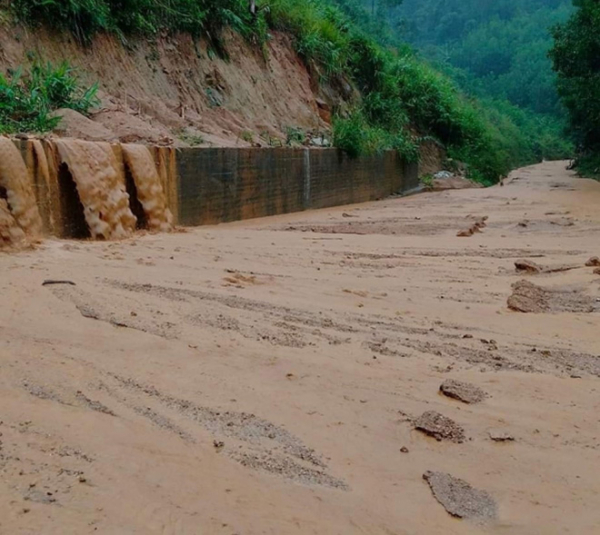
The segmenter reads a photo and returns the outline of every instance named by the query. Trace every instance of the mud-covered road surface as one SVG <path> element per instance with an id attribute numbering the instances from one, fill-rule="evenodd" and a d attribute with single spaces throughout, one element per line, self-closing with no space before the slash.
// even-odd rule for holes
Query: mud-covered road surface
<path id="1" fill-rule="evenodd" d="M 142 235 L 116 243 L 46 241 L 33 251 L 0 255 L 0 534 L 239 534 L 397 535 L 410 534 L 600 534 L 600 275 L 585 262 L 600 254 L 600 184 L 570 175 L 563 163 L 546 163 L 516 171 L 503 187 L 442 192 L 161 235 Z"/>

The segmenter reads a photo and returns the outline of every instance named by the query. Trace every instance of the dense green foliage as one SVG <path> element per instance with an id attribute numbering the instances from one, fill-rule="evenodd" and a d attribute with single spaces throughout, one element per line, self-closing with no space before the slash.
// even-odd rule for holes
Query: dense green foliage
<path id="1" fill-rule="evenodd" d="M 450 156 L 468 162 L 473 177 L 485 182 L 494 182 L 514 165 L 537 157 L 531 151 L 521 158 L 522 147 L 514 148 L 513 137 L 516 127 L 509 132 L 501 132 L 483 112 L 483 106 L 465 99 L 451 82 L 419 59 L 406 47 L 397 47 L 392 50 L 380 45 L 369 32 L 373 21 L 359 3 L 343 1 L 336 10 L 330 4 L 314 1 L 272 0 L 268 22 L 271 27 L 291 32 L 296 37 L 297 49 L 307 60 L 315 60 L 323 67 L 327 76 L 350 76 L 362 95 L 361 103 L 350 116 L 340 116 L 334 123 L 334 140 L 336 145 L 355 155 L 393 147 L 409 158 L 417 158 L 419 137 L 434 137 L 448 147 Z M 522 145 L 528 149 L 534 144 L 525 139 Z M 381 33 L 391 34 L 384 25 Z"/>
<path id="2" fill-rule="evenodd" d="M 538 159 L 564 158 L 571 153 L 572 147 L 564 134 L 565 116 L 557 95 L 554 75 L 547 54 L 552 42 L 549 27 L 567 19 L 572 9 L 569 0 L 425 0 L 407 0 L 394 7 L 381 0 L 336 0 L 340 5 L 349 6 L 348 11 L 355 11 L 357 5 L 370 11 L 373 7 L 379 29 L 389 21 L 388 31 L 378 31 L 378 37 L 383 44 L 390 44 L 399 39 L 407 39 L 440 70 L 452 78 L 463 91 L 478 98 L 484 105 L 480 112 L 498 128 L 513 134 L 501 136 L 508 142 L 518 136 L 519 142 L 503 148 L 511 154 L 512 163 L 524 163 Z"/>
<path id="3" fill-rule="evenodd" d="M 571 129 L 582 153 L 583 159 L 582 170 L 589 174 L 598 174 L 600 166 L 600 99 L 600 3 L 596 0 L 581 0 L 575 3 L 579 7 L 570 20 L 554 29 L 555 46 L 550 53 L 558 76 L 558 90 L 569 113 Z"/>
<path id="4" fill-rule="evenodd" d="M 76 73 L 66 63 L 59 66 L 35 63 L 27 77 L 21 71 L 13 72 L 6 76 L 0 75 L 0 133 L 43 132 L 50 130 L 58 123 L 59 118 L 50 116 L 52 111 L 62 108 L 70 108 L 85 114 L 96 102 L 97 85 L 85 89 L 81 87 Z"/>
<path id="5" fill-rule="evenodd" d="M 116 32 L 123 36 L 130 34 L 155 34 L 162 30 L 181 31 L 213 38 L 218 46 L 218 33 L 222 27 L 229 26 L 241 33 L 256 31 L 252 26 L 253 18 L 248 8 L 248 0 L 12 0 L 13 12 L 23 21 L 42 24 L 51 21 L 54 27 L 58 26 L 73 32 L 82 42 L 86 42 L 96 33 L 100 31 Z"/>
<path id="6" fill-rule="evenodd" d="M 392 14 L 401 25 L 399 30 L 428 57 L 462 70 L 464 83 L 481 95 L 506 100 L 523 108 L 528 108 L 538 113 L 556 114 L 560 111 L 555 86 L 555 79 L 547 53 L 552 44 L 550 29 L 554 25 L 567 19 L 571 11 L 571 0 L 498 0 L 493 2 L 478 0 L 405 0 L 403 5 Z"/>
<path id="7" fill-rule="evenodd" d="M 465 97 L 449 79 L 417 57 L 399 38 L 399 29 L 387 23 L 399 17 L 402 2 L 394 0 L 257 0 L 257 12 L 251 13 L 248 0 L 12 0 L 13 12 L 22 20 L 31 24 L 41 24 L 48 21 L 72 32 L 83 42 L 88 41 L 96 32 L 107 31 L 126 37 L 133 34 L 150 35 L 165 31 L 182 31 L 206 37 L 223 53 L 220 37 L 221 28 L 230 27 L 255 43 L 266 43 L 272 30 L 286 31 L 294 36 L 296 49 L 306 62 L 315 66 L 324 80 L 333 83 L 349 80 L 361 91 L 362 99 L 350 110 L 335 110 L 334 139 L 336 145 L 355 155 L 394 148 L 409 158 L 417 158 L 419 138 L 434 137 L 448 147 L 451 157 L 466 160 L 473 176 L 483 181 L 495 181 L 514 166 L 567 150 L 550 132 L 555 127 L 549 119 L 530 116 L 491 93 L 484 93 L 485 100 L 478 101 Z M 436 0 L 440 3 L 458 4 L 451 0 Z M 561 0 L 544 0 L 559 5 Z M 499 5 L 509 0 L 497 0 Z"/>

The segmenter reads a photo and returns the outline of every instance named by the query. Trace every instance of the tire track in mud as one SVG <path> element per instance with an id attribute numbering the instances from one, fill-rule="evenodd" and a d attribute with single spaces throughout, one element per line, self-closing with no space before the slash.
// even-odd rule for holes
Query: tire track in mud
<path id="1" fill-rule="evenodd" d="M 355 313 L 347 313 L 343 322 L 322 314 L 316 315 L 304 310 L 281 306 L 237 296 L 221 295 L 209 292 L 145 284 L 134 284 L 113 280 L 105 280 L 108 287 L 189 306 L 189 311 L 175 311 L 169 322 L 158 323 L 153 317 L 146 317 L 142 311 L 137 317 L 126 317 L 113 311 L 110 304 L 101 302 L 98 298 L 78 288 L 58 287 L 51 290 L 58 297 L 74 304 L 83 315 L 120 327 L 130 328 L 169 339 L 180 339 L 179 323 L 234 332 L 247 339 L 265 341 L 277 346 L 299 348 L 324 342 L 331 345 L 352 344 L 366 348 L 375 355 L 397 358 L 416 357 L 420 355 L 435 355 L 455 363 L 462 362 L 470 366 L 481 366 L 490 371 L 521 371 L 531 373 L 563 373 L 574 375 L 582 373 L 600 376 L 600 356 L 556 348 L 533 350 L 523 345 L 503 348 L 495 347 L 475 348 L 466 340 L 460 344 L 460 335 L 408 325 L 402 321 L 381 316 L 367 316 Z M 215 304 L 231 310 L 261 314 L 262 318 L 257 321 L 242 316 L 234 317 L 226 313 L 216 314 L 213 306 L 209 311 L 195 308 L 198 303 Z M 157 420 L 158 416 L 148 413 L 147 417 Z M 143 409 L 138 409 L 137 414 L 144 414 Z M 119 300 L 126 301 L 121 295 Z"/>
<path id="2" fill-rule="evenodd" d="M 430 258 L 449 257 L 464 257 L 487 258 L 502 259 L 527 258 L 542 258 L 548 256 L 572 256 L 585 255 L 588 251 L 578 250 L 570 250 L 526 249 L 515 248 L 501 249 L 490 249 L 486 248 L 474 249 L 469 248 L 452 250 L 426 249 L 420 249 L 404 247 L 401 252 L 387 254 L 373 253 L 364 253 L 340 251 L 324 251 L 324 253 L 334 256 L 342 256 L 352 259 L 383 260 L 394 260 L 392 259 L 404 260 L 408 257 L 426 257 Z"/>
<path id="3" fill-rule="evenodd" d="M 285 429 L 251 413 L 228 411 L 222 411 L 197 404 L 191 401 L 160 392 L 156 388 L 116 374 L 107 374 L 120 389 L 122 393 L 115 395 L 127 404 L 127 394 L 139 395 L 156 402 L 163 408 L 182 416 L 198 425 L 213 436 L 215 447 L 245 467 L 264 471 L 290 480 L 309 485 L 319 485 L 341 490 L 349 490 L 348 485 L 343 481 L 328 474 L 326 464 L 318 453 L 304 444 L 302 440 Z M 148 408 L 143 411 L 136 411 L 156 424 L 178 434 L 182 438 L 196 442 L 188 434 L 173 426 L 169 419 L 160 412 Z M 110 393 L 112 389 L 102 384 L 102 388 Z"/>
<path id="4" fill-rule="evenodd" d="M 89 488 L 81 484 L 86 481 L 84 476 L 96 460 L 93 456 L 66 442 L 63 438 L 44 429 L 40 429 L 31 421 L 12 421 L 5 416 L 0 423 L 0 470 L 7 483 L 7 487 L 16 500 L 23 501 L 23 514 L 34 508 L 43 507 L 60 507 L 74 499 L 73 495 L 79 496 L 89 493 Z"/>
<path id="5" fill-rule="evenodd" d="M 32 397 L 68 408 L 91 410 L 108 416 L 130 420 L 134 415 L 162 430 L 172 434 L 190 445 L 206 443 L 206 432 L 212 439 L 217 451 L 245 467 L 250 469 L 263 471 L 282 478 L 309 486 L 316 485 L 347 491 L 351 489 L 344 481 L 329 474 L 327 465 L 320 454 L 305 444 L 301 439 L 284 428 L 254 414 L 245 412 L 224 411 L 159 391 L 155 387 L 115 373 L 104 371 L 93 363 L 72 359 L 93 371 L 94 381 L 88 384 L 85 395 L 81 390 L 71 391 L 62 385 L 43 382 L 36 378 L 23 380 L 21 386 Z M 76 455 L 77 448 L 65 446 L 65 456 Z M 90 396 L 111 399 L 116 403 L 105 403 L 94 400 Z M 8 461 L 2 456 L 0 465 Z"/>
<path id="6" fill-rule="evenodd" d="M 327 316 L 321 315 L 317 317 L 307 311 L 280 306 L 236 296 L 221 295 L 214 293 L 145 284 L 133 284 L 110 280 L 105 282 L 111 287 L 139 294 L 148 295 L 173 302 L 191 305 L 191 311 L 181 316 L 182 321 L 195 326 L 207 326 L 226 331 L 236 332 L 245 338 L 268 342 L 276 346 L 302 348 L 309 345 L 314 346 L 323 341 L 331 345 L 338 345 L 349 342 L 348 334 L 357 333 L 357 329 L 350 325 L 338 322 Z M 216 313 L 214 309 L 200 310 L 193 307 L 200 302 L 205 303 L 214 303 L 227 309 L 251 313 L 259 313 L 267 319 L 260 322 L 260 327 L 256 327 L 256 322 L 240 317 L 234 317 L 224 312 Z"/>
<path id="7" fill-rule="evenodd" d="M 530 373 L 568 373 L 578 372 L 600 376 L 600 356 L 561 349 L 540 349 L 540 353 L 532 352 L 530 347 L 520 344 L 515 347 L 478 349 L 471 347 L 468 340 L 461 344 L 457 343 L 463 336 L 435 329 L 411 326 L 400 320 L 386 317 L 353 313 L 346 314 L 343 322 L 324 315 L 314 315 L 308 311 L 275 305 L 238 296 L 229 296 L 196 290 L 190 290 L 145 284 L 131 284 L 112 280 L 107 282 L 110 286 L 131 292 L 146 294 L 177 302 L 193 304 L 199 301 L 218 304 L 229 309 L 261 313 L 265 318 L 259 321 L 259 325 L 293 325 L 297 330 L 297 326 L 314 328 L 308 333 L 331 343 L 356 343 L 360 346 L 366 345 L 375 354 L 397 357 L 413 357 L 422 354 L 432 354 L 456 362 L 462 362 L 472 366 L 482 366 L 491 371 L 522 371 Z M 234 317 L 225 317 L 215 320 L 212 310 L 213 319 L 206 319 L 206 324 L 226 330 L 233 329 L 240 323 Z M 249 338 L 256 338 L 256 327 L 252 325 L 239 330 Z M 332 331 L 344 338 L 323 333 L 320 329 Z M 274 339 L 260 338 L 281 345 L 287 345 Z M 196 314 L 195 318 L 206 317 L 210 314 Z M 454 331 L 460 326 L 450 326 Z M 288 343 L 287 347 L 299 347 Z M 386 341 L 381 344 L 382 336 Z"/>
<path id="8" fill-rule="evenodd" d="M 137 315 L 120 313 L 116 310 L 115 301 L 119 301 L 118 296 L 96 296 L 80 288 L 68 286 L 51 287 L 52 293 L 60 300 L 73 304 L 83 317 L 107 323 L 115 327 L 131 329 L 155 335 L 169 340 L 178 338 L 178 330 L 176 324 L 172 322 L 159 322 L 152 318 L 142 318 Z M 110 300 L 110 304 L 105 301 Z"/>

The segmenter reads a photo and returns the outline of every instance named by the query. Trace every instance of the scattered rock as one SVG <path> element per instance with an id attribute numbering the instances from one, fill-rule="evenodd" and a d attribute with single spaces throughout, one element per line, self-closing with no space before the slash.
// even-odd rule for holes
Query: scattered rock
<path id="1" fill-rule="evenodd" d="M 465 439 L 465 433 L 463 428 L 451 419 L 435 411 L 427 411 L 416 420 L 415 425 L 416 429 L 434 438 L 439 441 L 449 441 L 457 443 L 462 443 Z"/>
<path id="2" fill-rule="evenodd" d="M 457 237 L 470 237 L 474 235 L 474 231 L 473 228 L 469 228 L 469 229 L 462 230 L 457 233 Z"/>
<path id="3" fill-rule="evenodd" d="M 600 268 L 596 268 L 593 272 L 593 274 L 600 275 Z"/>
<path id="4" fill-rule="evenodd" d="M 469 404 L 474 404 L 483 401 L 488 395 L 480 388 L 470 383 L 449 379 L 440 385 L 440 391 L 446 396 L 463 402 Z"/>
<path id="5" fill-rule="evenodd" d="M 406 447 L 402 447 L 400 450 L 401 452 L 407 454 L 405 453 L 409 453 L 409 449 Z"/>
<path id="6" fill-rule="evenodd" d="M 458 232 L 457 237 L 468 237 L 472 236 L 476 233 L 481 232 L 481 229 L 485 228 L 487 225 L 488 216 L 484 216 L 479 218 L 467 229 L 462 230 Z"/>
<path id="7" fill-rule="evenodd" d="M 518 223 L 518 226 L 524 228 L 528 227 L 529 222 L 526 220 L 525 220 Z"/>
<path id="8" fill-rule="evenodd" d="M 433 175 L 433 179 L 431 185 L 431 190 L 436 191 L 440 191 L 460 189 L 481 188 L 482 185 L 474 182 L 462 176 L 456 175 L 447 171 L 441 171 Z"/>
<path id="9" fill-rule="evenodd" d="M 423 476 L 429 485 L 435 498 L 446 510 L 451 515 L 455 517 L 480 521 L 488 521 L 497 518 L 497 506 L 493 498 L 485 491 L 475 489 L 465 481 L 444 473 L 427 471 Z"/>
<path id="10" fill-rule="evenodd" d="M 521 280 L 512 285 L 513 293 L 507 300 L 508 307 L 512 310 L 525 313 L 570 312 L 592 313 L 600 308 L 596 302 L 589 296 L 576 289 L 569 289 L 563 290 L 543 288 L 525 280 Z"/>
<path id="11" fill-rule="evenodd" d="M 585 265 L 588 267 L 600 267 L 600 258 L 598 257 L 592 257 L 587 261 Z"/>
<path id="12" fill-rule="evenodd" d="M 517 272 L 540 273 L 543 271 L 543 268 L 534 262 L 527 260 L 519 260 L 515 262 L 515 265 Z"/>
<path id="13" fill-rule="evenodd" d="M 72 281 L 66 280 L 45 280 L 42 284 L 42 286 L 57 285 L 66 285 L 77 286 L 75 285 L 77 284 Z"/>
<path id="14" fill-rule="evenodd" d="M 466 334 L 461 337 L 464 339 L 472 339 L 474 338 L 473 335 L 469 334 Z"/>
<path id="15" fill-rule="evenodd" d="M 515 437 L 506 431 L 502 430 L 492 430 L 488 432 L 490 439 L 496 442 L 511 442 L 515 440 Z"/>

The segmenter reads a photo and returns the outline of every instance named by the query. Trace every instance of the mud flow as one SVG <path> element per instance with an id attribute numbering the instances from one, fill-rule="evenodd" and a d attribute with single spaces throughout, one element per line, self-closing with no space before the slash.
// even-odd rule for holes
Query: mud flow
<path id="1" fill-rule="evenodd" d="M 22 151 L 9 138 L 0 138 L 0 225 L 1 247 L 17 249 L 35 244 L 45 235 L 53 234 L 65 238 L 77 239 L 116 240 L 130 237 L 136 229 L 146 229 L 152 232 L 167 232 L 173 228 L 173 216 L 168 207 L 165 185 L 174 179 L 173 157 L 167 153 L 168 149 L 155 149 L 156 158 L 148 147 L 132 144 L 123 145 L 66 139 L 51 141 L 29 140 L 21 144 Z"/>

